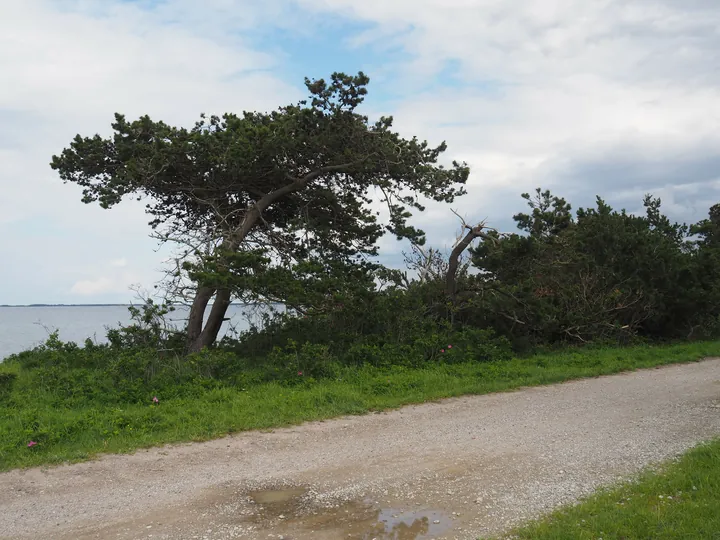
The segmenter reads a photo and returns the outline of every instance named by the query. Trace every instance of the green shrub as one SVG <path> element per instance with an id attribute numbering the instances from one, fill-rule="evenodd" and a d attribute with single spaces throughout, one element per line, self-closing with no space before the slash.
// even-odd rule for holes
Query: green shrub
<path id="1" fill-rule="evenodd" d="M 340 370 L 339 364 L 336 358 L 330 354 L 327 345 L 305 343 L 299 346 L 295 341 L 290 340 L 284 348 L 275 347 L 267 357 L 266 362 L 263 366 L 263 370 L 266 374 L 266 380 L 275 380 L 285 384 L 294 385 L 310 378 L 316 379 L 332 377 L 336 377 Z"/>
<path id="2" fill-rule="evenodd" d="M 352 345 L 346 353 L 341 356 L 343 366 L 344 365 L 356 367 L 362 366 L 385 367 L 389 367 L 393 365 L 419 365 L 423 363 L 424 358 L 417 358 L 418 353 L 412 346 L 404 344 L 387 343 L 380 345 L 373 343 L 357 343 Z"/>
<path id="3" fill-rule="evenodd" d="M 482 329 L 466 328 L 454 335 L 455 346 L 452 350 L 463 352 L 462 357 L 464 361 L 486 362 L 493 361 L 503 361 L 510 360 L 513 355 L 512 345 L 506 337 L 502 336 L 496 336 L 494 331 L 490 329 Z"/>
<path id="4" fill-rule="evenodd" d="M 381 345 L 374 343 L 355 343 L 341 357 L 342 364 L 350 366 L 368 365 L 378 367 L 402 366 L 407 367 L 419 367 L 432 363 L 455 363 L 500 361 L 509 360 L 512 356 L 512 346 L 507 338 L 495 335 L 493 331 L 468 328 L 453 333 L 441 326 L 437 331 L 417 336 L 411 344 L 385 343 Z"/>
<path id="5" fill-rule="evenodd" d="M 147 299 L 141 307 L 132 306 L 128 307 L 132 324 L 108 330 L 107 337 L 111 346 L 117 349 L 142 349 L 151 348 L 157 350 L 160 356 L 164 356 L 165 353 L 182 352 L 184 345 L 184 335 L 168 325 L 165 316 L 176 309 L 168 303 L 157 304 L 151 299 Z"/>
<path id="6" fill-rule="evenodd" d="M 6 402 L 10 396 L 16 381 L 17 381 L 18 375 L 12 372 L 0 372 L 0 403 Z"/>
<path id="7" fill-rule="evenodd" d="M 236 374 L 248 368 L 248 362 L 233 351 L 213 349 L 204 349 L 203 351 L 189 355 L 185 360 L 187 367 L 199 376 L 217 379 L 229 379 Z"/>
<path id="8" fill-rule="evenodd" d="M 106 402 L 113 394 L 111 381 L 103 371 L 84 368 L 74 368 L 55 365 L 39 367 L 31 371 L 24 390 L 44 393 L 53 396 L 52 402 L 71 406 L 85 402 L 99 401 Z"/>

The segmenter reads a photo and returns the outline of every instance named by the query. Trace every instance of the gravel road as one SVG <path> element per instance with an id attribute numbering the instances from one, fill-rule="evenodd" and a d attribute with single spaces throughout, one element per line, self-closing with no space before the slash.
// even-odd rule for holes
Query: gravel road
<path id="1" fill-rule="evenodd" d="M 720 435 L 720 359 L 484 396 L 466 397 L 404 408 L 392 412 L 341 418 L 267 432 L 249 432 L 205 443 L 174 445 L 67 466 L 0 473 L 0 538 L 115 539 L 170 539 L 283 538 L 287 540 L 467 538 L 503 531 L 511 525 L 540 514 L 657 461 L 671 458 L 698 442 Z"/>

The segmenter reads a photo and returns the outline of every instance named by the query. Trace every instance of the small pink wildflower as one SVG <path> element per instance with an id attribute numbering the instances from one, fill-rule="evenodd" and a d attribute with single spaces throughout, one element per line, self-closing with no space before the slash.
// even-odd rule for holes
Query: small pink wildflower
<path id="1" fill-rule="evenodd" d="M 303 372 L 302 371 L 298 371 L 298 376 L 302 376 L 303 374 Z"/>
<path id="2" fill-rule="evenodd" d="M 439 352 L 444 353 L 445 351 L 445 349 L 441 349 L 441 351 Z"/>
<path id="3" fill-rule="evenodd" d="M 29 441 L 27 445 L 27 447 L 32 447 L 38 444 L 37 442 L 33 441 Z"/>
<path id="4" fill-rule="evenodd" d="M 448 347 L 448 349 L 452 349 L 452 345 L 448 345 L 447 349 Z"/>
<path id="5" fill-rule="evenodd" d="M 152 400 L 153 402 L 153 403 L 157 404 L 159 403 L 159 399 L 156 397 L 158 396 L 154 396 Z"/>

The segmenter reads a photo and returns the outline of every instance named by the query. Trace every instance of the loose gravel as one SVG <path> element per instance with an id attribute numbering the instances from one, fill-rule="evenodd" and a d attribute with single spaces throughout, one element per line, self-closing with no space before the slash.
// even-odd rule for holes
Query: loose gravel
<path id="1" fill-rule="evenodd" d="M 42 469 L 18 470 L 0 474 L 0 538 L 117 539 L 302 539 L 429 538 L 470 539 L 499 532 L 578 498 L 656 462 L 675 457 L 698 442 L 720 435 L 720 359 L 497 394 L 452 399 L 381 413 L 316 422 L 268 432 L 249 432 L 208 442 L 168 446 L 124 455 L 107 456 L 86 463 Z"/>

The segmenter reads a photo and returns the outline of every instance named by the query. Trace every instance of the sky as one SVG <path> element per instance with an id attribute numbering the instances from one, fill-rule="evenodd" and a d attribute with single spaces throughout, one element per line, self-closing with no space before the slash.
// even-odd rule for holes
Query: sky
<path id="1" fill-rule="evenodd" d="M 639 212 L 645 192 L 661 197 L 665 211 L 674 219 L 691 222 L 704 218 L 710 205 L 720 202 L 720 4 L 715 0 L 305 0 L 0 0 L 0 259 L 0 304 L 59 303 L 123 303 L 134 299 L 136 286 L 149 290 L 160 278 L 164 253 L 151 238 L 142 204 L 128 201 L 108 211 L 82 203 L 78 187 L 63 184 L 48 164 L 78 134 L 108 136 L 115 111 L 134 118 L 144 114 L 175 125 L 192 126 L 200 115 L 272 109 L 304 98 L 303 77 L 326 78 L 334 71 L 365 72 L 372 78 L 364 112 L 373 117 L 391 113 L 401 134 L 449 144 L 446 158 L 467 161 L 471 168 L 467 195 L 448 205 L 432 205 L 412 222 L 427 231 L 430 245 L 450 248 L 460 230 L 453 208 L 469 222 L 483 220 L 502 231 L 513 231 L 512 215 L 526 208 L 519 194 L 542 186 L 569 200 L 575 207 L 591 205 L 598 194 L 617 207 Z M 401 268 L 404 245 L 388 237 L 381 243 L 382 262 Z"/>

